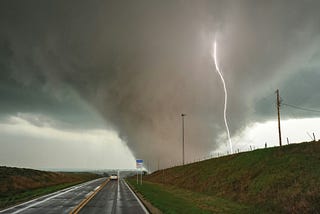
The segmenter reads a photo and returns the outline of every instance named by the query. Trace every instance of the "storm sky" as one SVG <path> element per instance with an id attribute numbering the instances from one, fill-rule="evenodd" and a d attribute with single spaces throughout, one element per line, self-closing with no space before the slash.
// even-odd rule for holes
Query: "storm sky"
<path id="1" fill-rule="evenodd" d="M 159 160 L 164 167 L 181 161 L 181 113 L 187 114 L 185 121 L 186 157 L 189 161 L 227 146 L 227 141 L 223 119 L 223 89 L 220 79 L 215 70 L 211 55 L 213 42 L 217 39 L 219 64 L 227 85 L 229 100 L 227 112 L 231 135 L 235 143 L 246 147 L 251 143 L 259 145 L 277 136 L 277 127 L 273 123 L 276 119 L 275 90 L 279 88 L 283 103 L 314 110 L 320 110 L 320 2 L 311 0 L 263 1 L 226 0 L 190 1 L 184 0 L 162 1 L 139 0 L 133 1 L 42 1 L 26 1 L 2 0 L 0 6 L 0 164 L 41 168 L 134 168 L 134 158 L 142 158 L 153 164 Z M 319 133 L 320 112 L 299 110 L 283 105 L 281 109 L 283 119 L 290 129 L 284 127 L 285 138 L 299 132 L 306 139 L 306 132 Z M 260 142 L 254 142 L 245 134 L 260 129 L 264 126 L 264 132 L 258 131 Z"/>

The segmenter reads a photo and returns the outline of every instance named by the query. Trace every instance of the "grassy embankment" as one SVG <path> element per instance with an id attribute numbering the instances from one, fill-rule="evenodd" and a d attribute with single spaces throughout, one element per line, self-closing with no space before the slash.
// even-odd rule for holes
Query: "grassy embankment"
<path id="1" fill-rule="evenodd" d="M 208 160 L 200 162 L 158 171 L 150 175 L 145 177 L 146 182 L 142 186 L 136 185 L 134 178 L 129 181 L 143 196 L 155 206 L 165 213 L 284 213 L 317 213 L 320 209 L 320 141 L 307 143 L 295 144 L 281 147 L 262 149 Z"/>
<path id="2" fill-rule="evenodd" d="M 93 179 L 98 178 L 98 175 L 90 173 L 72 173 L 50 172 L 29 169 L 8 167 L 0 166 L 0 209 L 25 201 L 32 199 L 32 198 L 47 194 L 61 189 Z"/>

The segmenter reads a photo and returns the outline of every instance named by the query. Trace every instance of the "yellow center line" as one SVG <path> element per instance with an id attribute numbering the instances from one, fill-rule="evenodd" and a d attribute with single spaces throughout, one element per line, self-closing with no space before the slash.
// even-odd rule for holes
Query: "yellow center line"
<path id="1" fill-rule="evenodd" d="M 87 197 L 78 204 L 69 214 L 76 214 L 91 200 L 104 186 L 108 183 L 110 179 L 107 179 L 103 184 L 98 187 L 100 188 L 98 188 Z"/>

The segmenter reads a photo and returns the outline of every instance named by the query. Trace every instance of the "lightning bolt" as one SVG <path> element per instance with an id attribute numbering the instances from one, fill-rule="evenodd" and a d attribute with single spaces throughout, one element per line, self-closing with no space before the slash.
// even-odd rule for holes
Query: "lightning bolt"
<path id="1" fill-rule="evenodd" d="M 217 44 L 215 39 L 214 44 L 214 48 L 213 57 L 215 65 L 216 70 L 220 77 L 223 85 L 224 91 L 224 121 L 227 133 L 230 149 L 231 154 L 233 154 L 233 148 L 231 139 L 230 134 L 230 133 L 227 120 L 227 107 L 228 95 L 225 81 L 221 71 L 218 65 L 217 54 Z"/>

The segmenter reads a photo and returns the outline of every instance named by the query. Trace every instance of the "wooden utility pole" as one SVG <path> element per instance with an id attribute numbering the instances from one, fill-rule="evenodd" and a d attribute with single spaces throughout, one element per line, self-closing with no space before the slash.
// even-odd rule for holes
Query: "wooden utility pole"
<path id="1" fill-rule="evenodd" d="M 279 89 L 276 90 L 277 98 L 277 108 L 278 120 L 278 124 L 279 140 L 279 145 L 282 146 L 281 131 L 280 116 L 280 104 L 281 106 L 280 100 Z"/>

